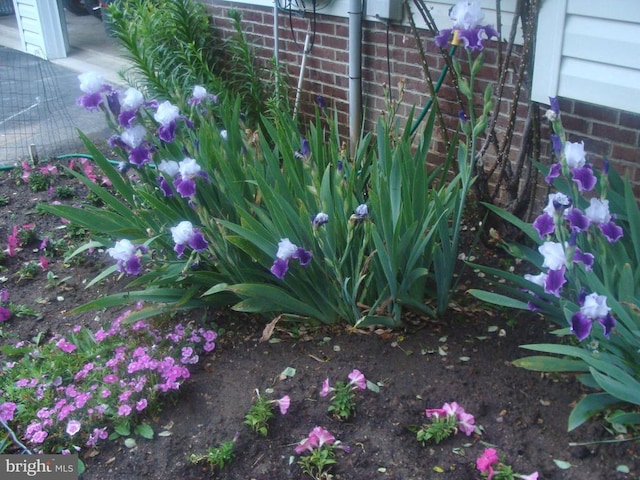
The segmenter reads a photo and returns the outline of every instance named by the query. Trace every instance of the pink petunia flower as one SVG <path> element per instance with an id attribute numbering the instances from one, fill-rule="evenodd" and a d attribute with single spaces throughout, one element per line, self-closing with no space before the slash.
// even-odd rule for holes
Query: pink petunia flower
<path id="1" fill-rule="evenodd" d="M 16 255 L 19 244 L 18 234 L 19 232 L 17 226 L 13 225 L 12 233 L 8 237 L 8 243 L 6 251 L 8 255 L 12 257 Z"/>
<path id="2" fill-rule="evenodd" d="M 466 412 L 462 412 L 457 415 L 458 425 L 459 430 L 464 433 L 468 436 L 470 436 L 474 433 L 475 429 L 475 421 L 474 416 Z"/>
<path id="3" fill-rule="evenodd" d="M 358 388 L 362 390 L 366 390 L 366 379 L 364 375 L 358 370 L 354 369 L 348 376 L 351 385 L 355 385 Z"/>
<path id="4" fill-rule="evenodd" d="M 6 422 L 13 420 L 15 412 L 17 405 L 13 402 L 5 402 L 0 405 L 0 419 Z"/>
<path id="5" fill-rule="evenodd" d="M 71 436 L 72 436 L 79 432 L 81 428 L 81 422 L 76 420 L 70 420 L 67 425 L 66 429 L 66 433 Z"/>
<path id="6" fill-rule="evenodd" d="M 282 415 L 286 414 L 289 408 L 290 404 L 290 398 L 287 394 L 280 399 L 274 401 L 278 406 Z"/>
<path id="7" fill-rule="evenodd" d="M 118 409 L 118 416 L 128 416 L 131 412 L 131 408 L 130 406 L 125 404 L 126 405 L 121 405 Z"/>
<path id="8" fill-rule="evenodd" d="M 327 378 L 323 381 L 320 393 L 320 397 L 324 397 L 328 396 L 330 392 L 334 390 L 331 386 L 330 388 L 329 378 Z"/>
<path id="9" fill-rule="evenodd" d="M 136 411 L 140 412 L 146 408 L 148 404 L 147 400 L 144 397 L 136 402 Z"/>
<path id="10" fill-rule="evenodd" d="M 538 478 L 538 472 L 536 471 L 531 474 L 527 475 L 519 475 L 519 478 L 525 480 L 537 480 Z"/>
<path id="11" fill-rule="evenodd" d="M 482 473 L 488 473 L 488 480 L 491 480 L 494 474 L 493 465 L 497 464 L 499 460 L 496 450 L 492 448 L 487 448 L 483 453 L 476 461 L 476 466 L 478 470 Z"/>
<path id="12" fill-rule="evenodd" d="M 56 344 L 56 346 L 66 353 L 70 353 L 74 351 L 77 347 L 72 343 L 68 342 L 66 339 L 60 339 Z"/>

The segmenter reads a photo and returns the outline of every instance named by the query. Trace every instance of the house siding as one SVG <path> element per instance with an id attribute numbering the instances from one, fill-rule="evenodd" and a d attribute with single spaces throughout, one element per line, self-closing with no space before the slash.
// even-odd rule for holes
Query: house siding
<path id="1" fill-rule="evenodd" d="M 413 34 L 406 25 L 391 24 L 387 36 L 387 24 L 366 19 L 363 23 L 362 67 L 362 84 L 365 130 L 371 132 L 381 112 L 386 109 L 385 88 L 390 83 L 393 100 L 398 101 L 398 83 L 404 81 L 404 96 L 397 116 L 405 120 L 414 104 L 419 112 L 429 97 Z M 606 156 L 622 174 L 629 174 L 634 182 L 640 186 L 640 141 L 638 131 L 640 120 L 639 114 L 605 106 L 598 106 L 596 99 L 590 102 L 563 97 L 561 104 L 569 141 L 584 141 L 589 160 L 598 166 Z M 315 43 L 312 52 L 308 55 L 300 101 L 300 113 L 312 113 L 317 96 L 321 95 L 337 111 L 342 133 L 348 139 L 348 19 L 342 16 L 320 13 L 317 18 Z M 273 57 L 273 5 L 269 7 L 217 0 L 201 0 L 212 14 L 214 23 L 224 35 L 231 32 L 231 24 L 226 13 L 231 9 L 241 10 L 243 17 L 243 29 L 251 43 L 255 46 L 258 58 L 267 64 Z M 291 91 L 295 91 L 302 57 L 302 48 L 308 25 L 307 19 L 292 17 L 284 13 L 279 13 L 280 63 L 291 80 Z M 459 108 L 448 77 L 439 94 L 439 104 L 449 126 L 453 129 L 457 123 Z M 488 83 L 495 82 L 498 68 L 496 42 L 486 42 L 486 64 L 481 73 L 481 89 Z M 443 60 L 428 31 L 423 30 L 421 40 L 425 48 L 431 74 L 435 79 L 442 67 Z M 531 92 L 525 89 L 517 107 L 522 114 L 517 120 L 516 133 L 510 154 L 511 159 L 517 158 L 519 151 L 519 140 L 524 124 L 524 116 Z M 499 129 L 506 127 L 511 102 L 506 101 L 498 123 Z M 445 150 L 445 145 L 436 138 L 432 151 L 442 154 Z M 514 88 L 513 74 L 506 86 L 506 99 Z M 552 150 L 546 142 L 543 152 L 547 154 Z M 548 138 L 548 132 L 542 132 L 543 138 Z M 296 39 L 292 39 L 291 27 Z M 543 111 L 548 107 L 541 105 Z"/>

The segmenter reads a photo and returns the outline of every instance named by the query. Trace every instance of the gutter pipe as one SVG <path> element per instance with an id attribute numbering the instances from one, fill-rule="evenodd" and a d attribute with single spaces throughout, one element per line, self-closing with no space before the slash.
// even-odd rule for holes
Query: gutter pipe
<path id="1" fill-rule="evenodd" d="M 279 74 L 279 11 L 278 4 L 279 0 L 274 0 L 274 8 L 273 12 L 274 20 L 273 32 L 274 40 L 274 59 L 276 70 L 276 75 L 275 79 L 276 83 L 276 91 L 278 91 L 278 83 L 277 85 Z"/>
<path id="2" fill-rule="evenodd" d="M 348 45 L 349 51 L 349 122 L 350 144 L 350 151 L 352 158 L 355 154 L 356 150 L 361 135 L 362 121 L 362 101 L 361 66 L 362 26 L 363 4 L 363 0 L 350 0 L 349 11 L 349 41 Z"/>

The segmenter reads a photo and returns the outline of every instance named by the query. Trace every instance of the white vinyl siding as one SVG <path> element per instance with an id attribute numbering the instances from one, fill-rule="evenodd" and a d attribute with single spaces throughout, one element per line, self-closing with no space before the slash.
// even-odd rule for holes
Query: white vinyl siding
<path id="1" fill-rule="evenodd" d="M 532 100 L 547 104 L 549 97 L 558 96 L 623 110 L 640 114 L 640 1 L 632 0 L 543 0 L 539 20 L 533 80 Z"/>
<path id="2" fill-rule="evenodd" d="M 23 51 L 38 56 L 44 59 L 56 59 L 66 57 L 69 46 L 61 0 L 13 0 Z"/>

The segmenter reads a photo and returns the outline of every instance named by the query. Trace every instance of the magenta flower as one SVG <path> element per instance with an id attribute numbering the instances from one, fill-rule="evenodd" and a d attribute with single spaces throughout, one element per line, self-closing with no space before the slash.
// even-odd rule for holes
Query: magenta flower
<path id="1" fill-rule="evenodd" d="M 487 448 L 483 453 L 476 461 L 476 466 L 478 470 L 482 473 L 488 474 L 488 480 L 491 480 L 494 474 L 493 466 L 499 462 L 499 458 L 495 449 L 491 448 Z"/>
<path id="2" fill-rule="evenodd" d="M 5 402 L 0 405 L 0 419 L 6 422 L 12 421 L 14 417 L 15 412 L 17 405 L 13 402 Z"/>
<path id="3" fill-rule="evenodd" d="M 468 436 L 470 436 L 474 433 L 475 429 L 475 421 L 474 416 L 466 412 L 462 411 L 456 415 L 458 422 L 458 426 L 459 430 Z"/>
<path id="4" fill-rule="evenodd" d="M 320 397 L 325 397 L 329 395 L 331 392 L 335 390 L 334 388 L 330 387 L 329 378 L 327 378 L 323 381 L 320 393 Z"/>
<path id="5" fill-rule="evenodd" d="M 81 422 L 76 420 L 70 420 L 67 425 L 66 429 L 66 433 L 71 436 L 73 436 L 80 431 L 81 427 Z"/>
<path id="6" fill-rule="evenodd" d="M 3 307 L 0 306 L 0 323 L 8 320 L 11 318 L 12 314 L 11 310 L 7 308 Z"/>
<path id="7" fill-rule="evenodd" d="M 118 409 L 118 413 L 117 411 L 118 416 L 128 416 L 131 412 L 131 408 L 130 406 L 125 404 L 126 405 L 121 405 Z"/>
<path id="8" fill-rule="evenodd" d="M 138 411 L 139 412 L 143 410 L 147 407 L 148 403 L 146 399 L 144 397 L 136 402 L 136 407 L 135 405 L 136 411 Z"/>
<path id="9" fill-rule="evenodd" d="M 348 376 L 351 385 L 355 385 L 358 388 L 362 390 L 366 390 L 366 379 L 364 375 L 358 370 L 354 369 Z"/>
<path id="10" fill-rule="evenodd" d="M 31 438 L 32 443 L 36 444 L 40 444 L 43 443 L 48 436 L 48 432 L 47 432 L 43 430 L 38 430 L 40 431 L 35 432 Z"/>
<path id="11" fill-rule="evenodd" d="M 290 398 L 287 394 L 280 399 L 274 401 L 278 406 L 282 415 L 286 414 L 289 408 L 290 404 Z"/>
<path id="12" fill-rule="evenodd" d="M 13 225 L 12 233 L 8 237 L 8 245 L 6 251 L 8 255 L 12 257 L 16 255 L 17 248 L 19 247 L 19 243 L 18 234 L 19 232 L 17 226 Z"/>
<path id="13" fill-rule="evenodd" d="M 426 409 L 425 411 L 425 415 L 428 419 L 432 417 L 437 419 L 442 417 L 446 415 L 445 409 L 441 408 L 439 409 Z"/>
<path id="14" fill-rule="evenodd" d="M 66 353 L 70 353 L 72 352 L 78 348 L 74 344 L 69 342 L 65 339 L 60 339 L 56 344 L 56 346 Z"/>
<path id="15" fill-rule="evenodd" d="M 519 475 L 519 478 L 523 480 L 537 480 L 538 478 L 538 473 L 537 471 L 529 475 Z"/>
<path id="16" fill-rule="evenodd" d="M 298 454 L 304 453 L 306 451 L 312 451 L 325 445 L 332 445 L 335 441 L 335 437 L 328 431 L 322 427 L 316 426 L 302 442 L 295 448 L 295 452 Z"/>

